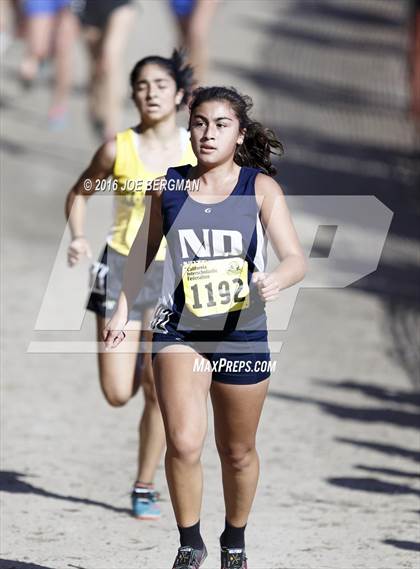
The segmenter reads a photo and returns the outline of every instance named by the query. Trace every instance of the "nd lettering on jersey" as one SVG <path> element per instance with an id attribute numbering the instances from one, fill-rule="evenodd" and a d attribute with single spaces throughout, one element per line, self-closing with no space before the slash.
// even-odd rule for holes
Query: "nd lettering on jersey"
<path id="1" fill-rule="evenodd" d="M 240 255 L 243 250 L 242 234 L 238 231 L 233 230 L 203 229 L 202 239 L 199 238 L 193 229 L 182 229 L 178 231 L 183 260 L 195 256 L 201 258 L 207 258 L 225 256 L 231 256 Z"/>
<path id="2" fill-rule="evenodd" d="M 249 307 L 248 266 L 247 261 L 239 256 L 243 250 L 242 234 L 238 231 L 203 229 L 202 241 L 193 230 L 185 230 L 179 230 L 179 236 L 183 259 L 188 259 L 194 256 L 195 260 L 183 261 L 182 274 L 185 302 L 189 310 L 198 317 L 210 316 L 243 309 Z"/>

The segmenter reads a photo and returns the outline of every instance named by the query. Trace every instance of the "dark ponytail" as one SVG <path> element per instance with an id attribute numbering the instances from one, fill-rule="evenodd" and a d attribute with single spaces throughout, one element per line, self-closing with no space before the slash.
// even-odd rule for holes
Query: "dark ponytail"
<path id="1" fill-rule="evenodd" d="M 251 119 L 249 113 L 253 105 L 252 99 L 248 96 L 240 94 L 235 88 L 217 87 L 197 88 L 193 93 L 193 97 L 190 106 L 191 115 L 195 108 L 205 102 L 213 100 L 223 100 L 228 102 L 234 111 L 239 121 L 239 125 L 240 129 L 246 129 L 244 140 L 242 144 L 237 147 L 234 157 L 234 162 L 240 166 L 248 166 L 261 169 L 265 173 L 270 176 L 276 175 L 276 168 L 272 165 L 271 158 L 271 153 L 280 157 L 283 153 L 283 146 L 273 131 L 265 127 L 260 123 Z"/>
<path id="2" fill-rule="evenodd" d="M 137 62 L 131 72 L 130 77 L 130 84 L 133 89 L 140 73 L 144 66 L 150 64 L 158 65 L 166 70 L 176 83 L 177 91 L 183 89 L 184 93 L 180 106 L 186 105 L 191 96 L 194 79 L 193 74 L 193 69 L 188 62 L 185 51 L 174 49 L 171 58 L 166 58 L 155 55 L 146 57 Z"/>

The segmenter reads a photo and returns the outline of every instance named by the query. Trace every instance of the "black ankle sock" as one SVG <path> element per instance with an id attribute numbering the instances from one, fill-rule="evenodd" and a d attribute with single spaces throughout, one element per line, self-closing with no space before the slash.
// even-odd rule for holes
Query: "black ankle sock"
<path id="1" fill-rule="evenodd" d="M 188 527 L 183 527 L 177 526 L 180 534 L 180 542 L 181 546 L 189 546 L 195 549 L 202 549 L 204 545 L 200 532 L 200 520 L 195 525 Z"/>
<path id="2" fill-rule="evenodd" d="M 220 538 L 220 542 L 222 546 L 229 548 L 245 548 L 245 531 L 246 525 L 242 527 L 235 527 L 229 524 L 229 522 L 225 519 L 225 528 Z"/>

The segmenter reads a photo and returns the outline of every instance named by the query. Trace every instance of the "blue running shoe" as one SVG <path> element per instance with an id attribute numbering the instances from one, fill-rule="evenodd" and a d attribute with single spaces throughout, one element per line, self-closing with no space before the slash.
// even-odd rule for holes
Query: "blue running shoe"
<path id="1" fill-rule="evenodd" d="M 134 487 L 131 496 L 133 517 L 143 520 L 153 520 L 161 518 L 161 511 L 157 501 L 159 497 L 159 493 L 149 488 Z"/>

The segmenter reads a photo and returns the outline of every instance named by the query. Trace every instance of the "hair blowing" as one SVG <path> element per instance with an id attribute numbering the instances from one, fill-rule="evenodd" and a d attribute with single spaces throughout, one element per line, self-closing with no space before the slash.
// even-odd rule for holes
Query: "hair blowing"
<path id="1" fill-rule="evenodd" d="M 180 105 L 186 105 L 191 95 L 194 78 L 193 75 L 193 69 L 187 60 L 185 51 L 174 49 L 170 58 L 166 58 L 156 55 L 148 56 L 138 61 L 133 68 L 130 74 L 130 84 L 133 89 L 142 69 L 145 65 L 152 64 L 161 66 L 174 80 L 176 84 L 177 91 L 181 89 L 185 91 Z"/>
<path id="2" fill-rule="evenodd" d="M 239 129 L 245 129 L 245 134 L 243 143 L 237 146 L 234 157 L 234 162 L 240 166 L 248 166 L 258 168 L 268 175 L 273 177 L 277 172 L 276 168 L 272 165 L 271 158 L 272 154 L 280 156 L 284 153 L 283 146 L 273 131 L 265 127 L 260 123 L 251 119 L 249 113 L 253 106 L 252 99 L 248 96 L 240 94 L 235 88 L 219 87 L 209 87 L 199 88 L 194 91 L 190 105 L 190 113 L 192 114 L 194 109 L 205 102 L 216 100 L 225 101 L 230 104 L 239 121 Z"/>

